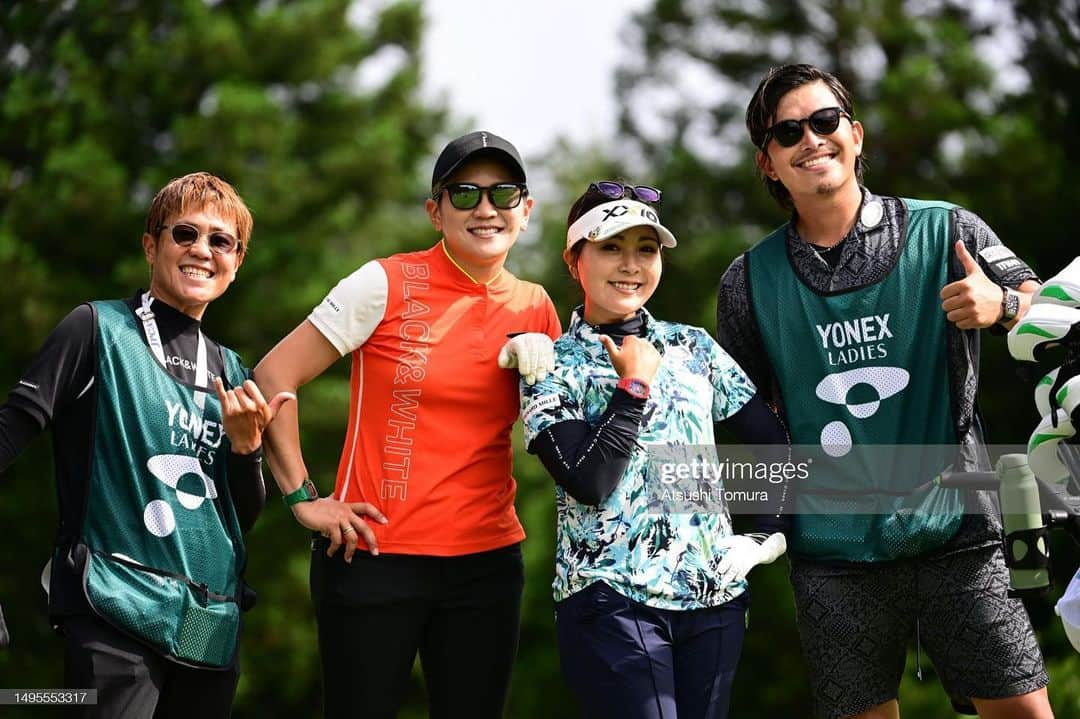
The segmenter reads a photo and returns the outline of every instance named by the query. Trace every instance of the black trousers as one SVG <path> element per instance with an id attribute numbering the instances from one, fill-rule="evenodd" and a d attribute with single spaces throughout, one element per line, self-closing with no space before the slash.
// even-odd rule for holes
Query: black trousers
<path id="1" fill-rule="evenodd" d="M 745 633 L 748 598 L 745 593 L 723 605 L 693 610 L 664 610 L 627 599 L 603 582 L 597 582 L 556 604 L 556 626 L 563 676 L 581 703 L 584 717 L 597 719 L 727 719 L 730 695 Z"/>
<path id="2" fill-rule="evenodd" d="M 229 717 L 239 676 L 238 663 L 224 670 L 200 669 L 183 666 L 163 657 L 148 646 L 126 636 L 94 615 L 64 617 L 61 630 L 66 643 L 65 658 L 65 687 L 75 689 L 97 688 L 97 705 L 81 707 L 77 716 L 98 719 L 122 718 L 127 719 L 212 719 Z"/>
<path id="3" fill-rule="evenodd" d="M 435 719 L 466 717 L 473 719 L 502 717 L 518 641 L 521 597 L 524 582 L 521 552 L 518 544 L 488 552 L 454 557 L 355 554 L 351 566 L 342 560 L 340 551 L 333 557 L 325 557 L 326 542 L 320 538 L 313 542 L 311 589 L 317 617 L 326 718 L 389 719 L 395 717 L 405 697 L 415 657 L 419 653 L 429 700 L 429 716 Z"/>

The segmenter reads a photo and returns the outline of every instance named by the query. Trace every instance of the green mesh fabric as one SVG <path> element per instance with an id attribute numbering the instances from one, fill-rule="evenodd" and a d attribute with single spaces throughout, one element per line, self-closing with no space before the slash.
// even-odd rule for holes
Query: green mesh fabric
<path id="1" fill-rule="evenodd" d="M 949 402 L 945 321 L 938 294 L 945 284 L 950 253 L 948 204 L 905 201 L 908 207 L 906 242 L 896 267 L 878 283 L 837 294 L 821 295 L 809 288 L 793 271 L 786 251 L 786 227 L 775 232 L 750 251 L 747 261 L 753 310 L 780 386 L 793 444 L 818 446 L 831 459 L 820 465 L 796 489 L 794 529 L 788 548 L 795 554 L 820 559 L 872 561 L 917 555 L 948 540 L 958 528 L 963 511 L 962 495 L 956 490 L 938 490 L 897 497 L 928 481 L 944 468 L 940 452 L 927 451 L 912 462 L 909 455 L 888 446 L 905 445 L 944 447 L 956 444 Z M 861 496 L 837 496 L 837 492 L 869 492 Z M 854 451 L 872 445 L 874 451 Z"/>
<path id="2" fill-rule="evenodd" d="M 163 653 L 194 664 L 222 666 L 233 660 L 239 624 L 237 600 L 213 600 L 203 591 L 229 598 L 238 597 L 245 555 L 235 511 L 231 503 L 226 474 L 228 440 L 224 436 L 216 394 L 205 394 L 204 407 L 197 406 L 195 390 L 174 380 L 155 359 L 142 340 L 130 310 L 121 302 L 94 303 L 98 321 L 98 400 L 93 462 L 83 530 L 85 543 L 92 550 L 85 572 L 86 594 L 97 612 L 122 630 L 158 648 Z M 226 374 L 230 384 L 242 383 L 246 375 L 234 353 L 226 352 Z M 184 579 L 162 576 L 139 567 L 158 569 Z M 117 557 L 139 566 L 128 566 L 110 558 Z"/>

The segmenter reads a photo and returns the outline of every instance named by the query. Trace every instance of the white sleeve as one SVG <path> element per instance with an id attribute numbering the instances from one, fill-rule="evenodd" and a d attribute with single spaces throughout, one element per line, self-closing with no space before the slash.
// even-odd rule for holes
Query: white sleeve
<path id="1" fill-rule="evenodd" d="M 313 309 L 308 319 L 343 356 L 364 344 L 384 317 L 387 305 L 388 283 L 386 272 L 379 262 L 374 260 L 368 262 L 338 283 L 317 307 Z"/>

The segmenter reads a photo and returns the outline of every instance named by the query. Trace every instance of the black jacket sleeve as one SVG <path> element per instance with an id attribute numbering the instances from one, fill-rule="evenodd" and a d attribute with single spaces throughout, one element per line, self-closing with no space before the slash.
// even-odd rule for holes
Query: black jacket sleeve
<path id="1" fill-rule="evenodd" d="M 605 412 L 593 426 L 582 420 L 572 420 L 556 423 L 536 436 L 527 448 L 529 452 L 538 456 L 557 484 L 576 500 L 584 504 L 596 506 L 601 504 L 611 493 L 622 477 L 636 444 L 646 400 L 634 398 L 622 389 L 615 389 Z"/>
<path id="2" fill-rule="evenodd" d="M 22 451 L 41 431 L 41 427 L 37 420 L 29 413 L 8 403 L 0 406 L 0 473 L 1 475 Z"/>
<path id="3" fill-rule="evenodd" d="M 52 423 L 55 416 L 88 391 L 92 385 L 95 372 L 93 309 L 88 305 L 80 305 L 65 317 L 53 330 L 32 358 L 30 365 L 10 392 L 7 400 L 0 408 L 0 473 L 7 469 L 33 439 Z"/>
<path id="4" fill-rule="evenodd" d="M 227 461 L 227 469 L 230 491 L 241 530 L 245 533 L 251 529 L 265 504 L 267 494 L 262 472 L 262 450 L 258 449 L 250 454 L 243 455 L 230 452 Z"/>
<path id="5" fill-rule="evenodd" d="M 55 415 L 67 405 L 89 390 L 95 375 L 95 349 L 93 309 L 85 304 L 76 308 L 54 328 L 32 359 L 29 367 L 9 394 L 8 402 L 31 415 L 43 429 L 50 424 Z"/>
<path id="6" fill-rule="evenodd" d="M 780 418 L 759 394 L 755 394 L 739 411 L 717 423 L 717 434 L 721 429 L 731 432 L 741 443 L 755 446 L 755 454 L 758 462 L 771 462 L 789 458 L 790 437 L 785 426 Z M 791 515 L 786 511 L 791 502 L 792 487 L 788 480 L 768 487 L 767 511 L 755 517 L 755 531 L 749 535 L 760 543 L 772 533 L 787 533 L 791 526 Z M 783 457 L 777 457 L 777 448 L 782 452 Z"/>

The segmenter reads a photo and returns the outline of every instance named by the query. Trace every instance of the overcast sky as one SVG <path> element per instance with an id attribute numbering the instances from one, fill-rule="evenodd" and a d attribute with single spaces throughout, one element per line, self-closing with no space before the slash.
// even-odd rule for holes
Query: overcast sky
<path id="1" fill-rule="evenodd" d="M 613 71 L 617 61 L 628 49 L 618 34 L 627 30 L 630 15 L 648 6 L 650 0 L 540 0 L 520 3 L 509 0 L 429 0 L 423 5 L 428 27 L 423 46 L 424 88 L 427 97 L 443 95 L 458 118 L 476 118 L 470 129 L 486 129 L 511 139 L 526 157 L 547 147 L 560 134 L 579 141 L 608 138 L 614 134 L 616 105 L 613 95 Z"/>

